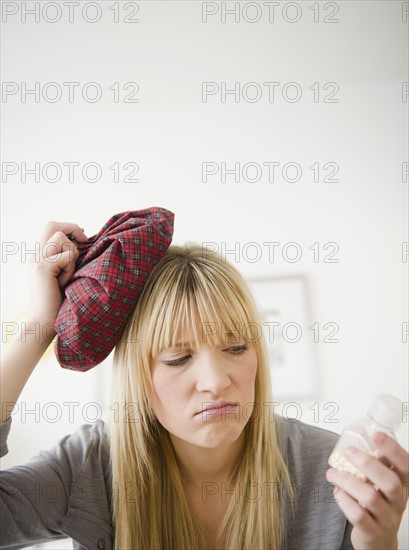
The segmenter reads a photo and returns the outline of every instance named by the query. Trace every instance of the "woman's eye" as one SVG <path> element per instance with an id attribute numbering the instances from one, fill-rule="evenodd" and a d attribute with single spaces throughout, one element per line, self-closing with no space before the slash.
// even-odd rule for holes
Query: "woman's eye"
<path id="1" fill-rule="evenodd" d="M 180 366 L 184 364 L 189 357 L 190 356 L 186 356 L 175 360 L 167 361 L 163 362 L 167 365 L 170 366 Z"/>
<path id="2" fill-rule="evenodd" d="M 242 345 L 240 346 L 236 346 L 228 349 L 234 354 L 237 355 L 239 355 L 243 353 L 248 349 L 248 346 L 246 345 Z"/>
<path id="3" fill-rule="evenodd" d="M 185 365 L 186 361 L 192 356 L 188 355 L 181 358 L 175 360 L 165 361 L 163 362 L 168 366 L 175 367 Z M 248 345 L 239 345 L 241 346 L 237 346 L 231 347 L 226 350 L 234 355 L 239 355 L 243 353 L 248 349 Z"/>

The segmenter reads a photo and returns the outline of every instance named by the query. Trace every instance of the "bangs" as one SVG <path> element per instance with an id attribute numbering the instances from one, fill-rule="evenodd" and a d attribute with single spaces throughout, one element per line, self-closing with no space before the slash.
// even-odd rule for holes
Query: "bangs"
<path id="1" fill-rule="evenodd" d="M 248 304 L 244 293 L 238 292 L 237 286 L 233 287 L 221 272 L 208 265 L 205 268 L 191 263 L 187 268 L 171 274 L 161 281 L 161 293 L 163 300 L 157 299 L 151 310 L 152 314 L 150 318 L 144 340 L 150 343 L 149 355 L 151 360 L 164 349 L 178 346 L 196 348 L 206 344 L 216 346 L 230 342 L 239 341 L 254 342 L 255 334 L 259 337 L 260 328 L 256 322 L 248 317 L 248 312 L 252 312 L 252 307 Z"/>

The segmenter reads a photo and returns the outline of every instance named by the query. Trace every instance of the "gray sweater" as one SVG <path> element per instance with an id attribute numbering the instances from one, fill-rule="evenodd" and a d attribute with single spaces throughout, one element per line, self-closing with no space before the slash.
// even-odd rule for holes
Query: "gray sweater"
<path id="1" fill-rule="evenodd" d="M 69 537 L 73 539 L 73 548 L 77 550 L 110 550 L 114 548 L 113 531 L 110 515 L 110 504 L 109 445 L 103 430 L 104 422 L 100 420 L 94 424 L 83 424 L 71 435 L 65 436 L 53 447 L 37 454 L 28 463 L 0 471 L 1 523 L 0 548 L 24 548 L 31 545 Z M 333 496 L 333 486 L 326 481 L 325 473 L 328 468 L 327 459 L 338 437 L 335 433 L 298 421 L 288 420 L 276 415 L 280 446 L 289 469 L 297 494 L 295 520 L 292 524 L 287 518 L 287 543 L 286 550 L 353 550 L 350 537 L 352 527 L 339 508 Z M 0 457 L 8 453 L 7 440 L 12 421 L 11 417 L 0 425 Z"/>

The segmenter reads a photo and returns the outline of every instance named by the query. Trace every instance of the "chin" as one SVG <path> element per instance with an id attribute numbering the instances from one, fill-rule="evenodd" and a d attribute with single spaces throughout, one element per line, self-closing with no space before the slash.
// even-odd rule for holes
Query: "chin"
<path id="1" fill-rule="evenodd" d="M 210 448 L 216 448 L 232 444 L 239 438 L 243 431 L 243 427 L 239 426 L 228 426 L 224 425 L 221 429 L 215 429 L 209 430 L 205 433 L 194 439 L 196 440 L 191 442 L 201 447 Z"/>

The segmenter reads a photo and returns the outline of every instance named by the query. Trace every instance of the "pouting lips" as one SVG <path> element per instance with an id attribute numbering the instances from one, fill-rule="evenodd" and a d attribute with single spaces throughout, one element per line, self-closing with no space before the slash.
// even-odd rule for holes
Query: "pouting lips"
<path id="1" fill-rule="evenodd" d="M 218 403 L 215 402 L 211 403 L 201 410 L 194 414 L 200 414 L 206 412 L 223 408 L 229 409 L 229 410 L 237 406 L 237 402 L 223 402 L 225 401 Z"/>

